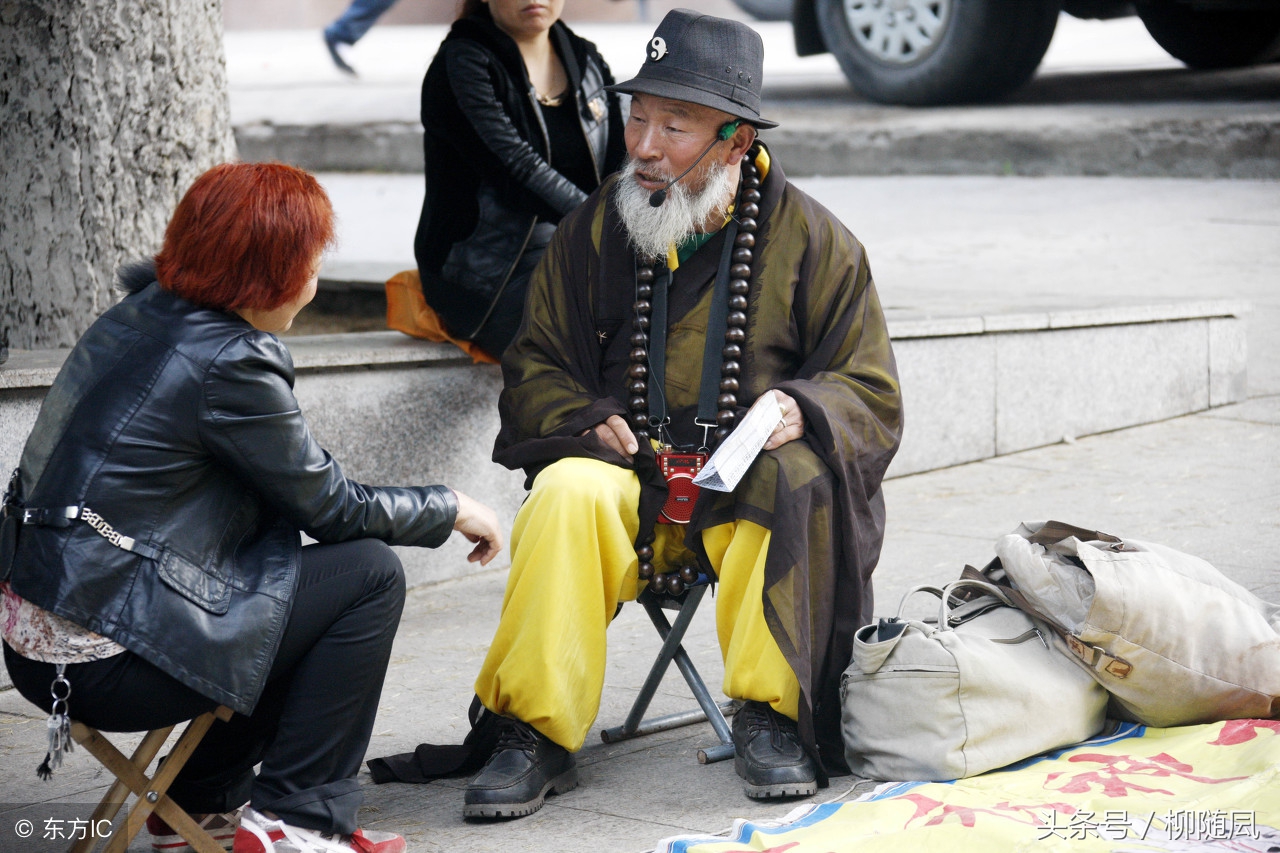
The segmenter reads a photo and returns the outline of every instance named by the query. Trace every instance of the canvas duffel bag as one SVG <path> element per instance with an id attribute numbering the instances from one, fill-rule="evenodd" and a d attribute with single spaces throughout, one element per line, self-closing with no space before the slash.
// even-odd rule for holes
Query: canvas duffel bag
<path id="1" fill-rule="evenodd" d="M 1165 727 L 1247 718 L 1273 718 L 1280 714 L 1280 605 L 1267 603 L 1227 577 L 1206 561 L 1165 546 L 1110 535 L 1053 521 L 1026 523 L 997 542 L 997 560 L 1033 615 L 1056 624 L 1055 646 L 1088 672 L 1112 695 L 1110 715 L 1152 726 Z"/>

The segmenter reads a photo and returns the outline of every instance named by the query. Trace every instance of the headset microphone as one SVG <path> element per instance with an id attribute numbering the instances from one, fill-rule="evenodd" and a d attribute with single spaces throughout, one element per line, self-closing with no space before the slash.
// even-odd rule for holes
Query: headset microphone
<path id="1" fill-rule="evenodd" d="M 688 168 L 667 183 L 664 187 L 654 191 L 649 198 L 650 207 L 658 208 L 665 202 L 669 188 L 691 172 L 717 143 L 728 140 L 736 131 L 742 121 L 739 119 L 728 122 L 721 127 L 716 137 Z"/>

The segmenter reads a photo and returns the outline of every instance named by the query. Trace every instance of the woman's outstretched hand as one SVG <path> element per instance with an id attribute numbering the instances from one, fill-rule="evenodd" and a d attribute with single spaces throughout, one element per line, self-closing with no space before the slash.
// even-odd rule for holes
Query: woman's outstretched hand
<path id="1" fill-rule="evenodd" d="M 454 490 L 458 504 L 458 510 L 453 529 L 459 532 L 471 542 L 477 543 L 468 556 L 468 562 L 478 562 L 482 565 L 489 563 L 504 547 L 503 538 L 496 514 L 491 508 L 474 500 L 462 493 Z"/>

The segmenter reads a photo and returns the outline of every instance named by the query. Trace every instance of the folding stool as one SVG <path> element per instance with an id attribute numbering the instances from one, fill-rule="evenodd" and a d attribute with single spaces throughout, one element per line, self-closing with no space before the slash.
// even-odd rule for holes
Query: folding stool
<path id="1" fill-rule="evenodd" d="M 731 701 L 716 703 L 682 645 L 683 638 L 702 599 L 710 586 L 710 580 L 701 574 L 697 582 L 678 595 L 654 594 L 646 586 L 636 599 L 645 609 L 663 641 L 661 649 L 624 723 L 601 731 L 602 740 L 608 744 L 706 720 L 710 722 L 719 740 L 718 745 L 698 750 L 698 761 L 704 764 L 723 760 L 734 756 L 733 738 L 726 717 L 736 711 L 737 705 Z M 644 720 L 644 715 L 669 665 L 674 661 L 700 706 L 700 710 L 692 710 Z M 677 611 L 674 624 L 668 621 L 664 609 Z"/>
<path id="2" fill-rule="evenodd" d="M 149 731 L 128 759 L 95 729 L 75 721 L 71 722 L 71 736 L 100 762 L 116 779 L 93 813 L 89 827 L 97 827 L 101 821 L 112 821 L 132 792 L 137 798 L 125 821 L 112 832 L 103 853 L 124 853 L 153 811 L 163 819 L 199 853 L 225 853 L 224 848 L 168 797 L 166 791 L 216 718 L 226 722 L 233 712 L 224 705 L 191 720 L 153 776 L 147 777 L 145 772 L 175 726 L 169 726 Z M 88 853 L 99 840 L 92 830 L 71 846 L 70 853 Z"/>

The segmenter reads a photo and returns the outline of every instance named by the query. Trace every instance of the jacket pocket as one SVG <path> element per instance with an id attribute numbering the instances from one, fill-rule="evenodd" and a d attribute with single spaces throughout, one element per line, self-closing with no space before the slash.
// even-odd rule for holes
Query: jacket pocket
<path id="1" fill-rule="evenodd" d="M 228 611 L 232 592 L 228 579 L 195 564 L 166 547 L 162 552 L 158 569 L 159 576 L 165 585 L 210 613 L 221 615 Z"/>

